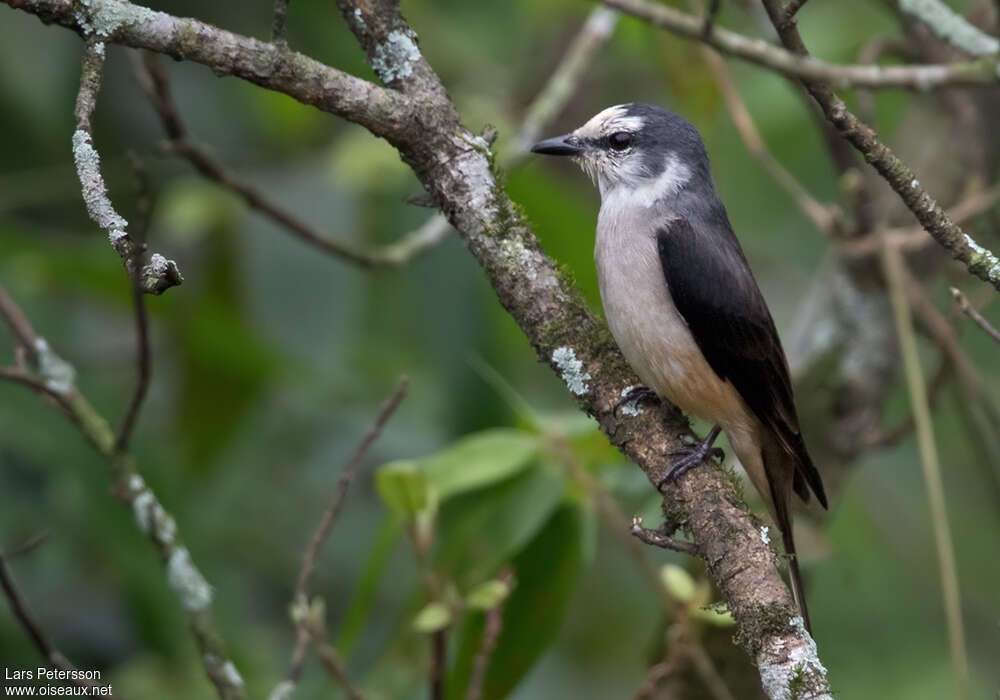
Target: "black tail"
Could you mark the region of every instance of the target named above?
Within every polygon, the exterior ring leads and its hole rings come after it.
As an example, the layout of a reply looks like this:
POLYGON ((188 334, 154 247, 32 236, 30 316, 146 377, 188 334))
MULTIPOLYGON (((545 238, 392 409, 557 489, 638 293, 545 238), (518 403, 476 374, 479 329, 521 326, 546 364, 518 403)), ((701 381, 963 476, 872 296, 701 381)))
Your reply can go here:
POLYGON ((802 617, 806 630, 811 633, 811 624, 795 547, 791 520, 789 512, 787 498, 783 499, 775 499, 775 513, 778 525, 781 530, 784 548, 788 558, 788 565, 789 575, 793 597, 802 617))

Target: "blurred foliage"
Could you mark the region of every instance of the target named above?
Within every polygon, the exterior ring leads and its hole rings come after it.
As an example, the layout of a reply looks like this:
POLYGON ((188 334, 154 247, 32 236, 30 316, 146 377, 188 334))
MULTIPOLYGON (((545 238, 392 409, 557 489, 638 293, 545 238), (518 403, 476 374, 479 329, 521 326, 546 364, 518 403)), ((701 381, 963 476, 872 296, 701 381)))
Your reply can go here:
MULTIPOLYGON (((131 76, 124 48, 111 46, 94 134, 113 199, 127 218, 135 210, 135 186, 124 153, 133 148, 150 168, 159 198, 149 236, 152 248, 178 260, 187 282, 151 300, 154 381, 133 442, 140 469, 180 524, 195 559, 215 588, 219 623, 254 696, 263 697, 284 674, 294 635, 287 609, 303 548, 349 453, 399 373, 411 376, 411 394, 370 453, 318 569, 313 590, 327 602, 329 629, 353 676, 372 698, 424 698, 429 654, 428 631, 449 625, 448 697, 463 698, 489 606, 503 601, 503 628, 486 675, 485 698, 629 697, 662 652, 664 618, 655 594, 596 514, 592 498, 564 462, 566 452, 631 514, 659 519, 657 495, 572 406, 563 386, 540 364, 455 236, 400 270, 363 271, 309 249, 157 149, 163 133, 131 76)), ((11 564, 27 598, 59 647, 80 667, 102 669, 123 698, 213 697, 154 553, 107 490, 106 468, 55 412, 21 388, 2 385, 0 397, 0 547, 13 547, 46 527, 53 533, 44 546, 11 564)), ((52 345, 77 366, 80 386, 113 422, 122 414, 134 379, 134 337, 129 291, 120 263, 83 213, 69 150, 81 42, 74 35, 3 7, 0 38, 12 59, 0 66, 0 279, 52 345)), ((916 450, 909 439, 893 450, 870 454, 846 480, 823 527, 803 525, 802 550, 819 648, 839 698, 948 698, 951 679, 934 553, 916 450)), ((234 171, 333 236, 359 246, 392 241, 424 222, 429 212, 402 203, 421 186, 390 147, 353 126, 237 80, 216 78, 201 66, 170 64, 176 97, 193 133, 234 171)), ((827 244, 743 148, 696 47, 625 18, 551 132, 562 134, 608 104, 644 99, 690 116, 704 135, 721 194, 781 328, 785 328, 827 244)), ((403 9, 471 129, 497 124, 502 148, 590 8, 573 0, 404 0, 403 9)), ((998 496, 967 429, 960 397, 950 396, 936 411, 977 696, 995 691, 1000 533, 998 496)), ((509 192, 526 209, 546 250, 569 269, 595 308, 599 305, 591 251, 598 196, 571 164, 532 161, 508 177, 509 192)), ((839 189, 805 102, 787 81, 752 66, 730 63, 735 81, 776 157, 820 198, 835 199, 839 189)), ((895 29, 879 2, 809 3, 799 25, 818 56, 850 62, 869 37, 895 29)), ((372 79, 363 55, 329 0, 294 0, 288 35, 295 48, 342 69, 372 79)), ((271 2, 164 0, 155 7, 261 37, 269 35, 271 2)), ((673 594, 713 628, 720 621, 696 564, 674 553, 648 551, 673 594)), ((11 615, 0 613, 0 658, 7 667, 33 668, 40 660, 11 615)), ((996 348, 971 328, 961 338, 994 396, 1000 387, 996 348)), ((890 140, 911 95, 879 95, 880 127, 890 140)), ((727 1, 718 22, 757 35, 756 14, 727 1)), ((329 680, 310 662, 296 698, 329 697, 329 680)))

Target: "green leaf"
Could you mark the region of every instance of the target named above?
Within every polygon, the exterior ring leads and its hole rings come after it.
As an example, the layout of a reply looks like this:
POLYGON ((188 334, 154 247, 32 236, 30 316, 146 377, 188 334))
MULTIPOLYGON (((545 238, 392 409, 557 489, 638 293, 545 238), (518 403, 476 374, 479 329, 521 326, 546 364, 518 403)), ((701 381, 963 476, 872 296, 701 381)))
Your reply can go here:
POLYGON ((435 632, 448 626, 452 620, 452 612, 447 606, 439 602, 432 602, 419 611, 413 622, 414 628, 420 632, 429 633, 435 632))
POLYGON ((502 580, 494 579, 481 584, 468 593, 465 600, 468 607, 474 609, 485 611, 491 610, 499 605, 510 594, 510 586, 502 580))
POLYGON ((465 437, 443 451, 419 462, 429 482, 441 500, 468 491, 474 490, 513 476, 528 467, 538 451, 538 437, 527 431, 503 428, 487 430, 465 437))
POLYGON ((675 564, 667 564, 660 568, 660 577, 671 596, 676 600, 683 603, 689 602, 694 597, 697 587, 695 581, 685 569, 675 564))
MULTIPOLYGON (((498 700, 507 696, 546 651, 558 633, 572 593, 578 583, 582 561, 581 546, 582 517, 579 508, 565 503, 548 521, 544 527, 512 563, 517 584, 504 607, 502 630, 495 651, 490 658, 483 689, 482 700, 498 700)), ((473 661, 480 644, 484 615, 467 615, 459 636, 460 642, 447 693, 449 699, 463 698, 470 678, 473 661)))
POLYGON ((408 461, 397 461, 382 466, 375 472, 375 484, 376 490, 383 501, 394 513, 408 517, 413 517, 427 506, 429 501, 426 475, 415 463, 408 461))
POLYGON ((464 589, 496 575, 499 569, 527 545, 545 525, 559 506, 565 495, 565 474, 560 470, 548 469, 541 465, 490 487, 458 496, 443 504, 439 513, 434 556, 437 569, 450 571, 457 584, 464 589))

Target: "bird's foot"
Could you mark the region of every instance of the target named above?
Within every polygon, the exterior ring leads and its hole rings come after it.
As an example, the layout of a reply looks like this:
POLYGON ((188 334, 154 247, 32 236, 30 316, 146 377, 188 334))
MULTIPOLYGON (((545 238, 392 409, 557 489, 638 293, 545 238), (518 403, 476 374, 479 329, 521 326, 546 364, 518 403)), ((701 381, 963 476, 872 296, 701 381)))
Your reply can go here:
POLYGON ((641 403, 646 402, 657 404, 661 401, 655 391, 645 386, 638 385, 631 387, 623 393, 621 398, 615 406, 613 412, 616 414, 623 407, 629 404, 636 406, 641 403))
POLYGON ((666 483, 677 479, 685 473, 709 457, 716 457, 724 460, 724 453, 722 448, 712 447, 721 430, 720 426, 715 425, 702 442, 671 453, 670 456, 681 458, 672 464, 670 469, 657 485, 659 490, 666 483))

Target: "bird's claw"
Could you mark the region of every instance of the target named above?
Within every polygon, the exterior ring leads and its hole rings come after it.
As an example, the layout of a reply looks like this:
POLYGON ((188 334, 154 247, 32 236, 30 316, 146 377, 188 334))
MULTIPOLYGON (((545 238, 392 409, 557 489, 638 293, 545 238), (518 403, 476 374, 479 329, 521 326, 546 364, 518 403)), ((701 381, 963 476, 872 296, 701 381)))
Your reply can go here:
POLYGON ((660 403, 657 393, 648 387, 639 385, 631 387, 623 393, 621 398, 616 404, 613 412, 617 414, 620 409, 627 404, 632 403, 636 405, 643 402, 656 403, 660 403))
POLYGON ((685 473, 711 456, 724 461, 725 455, 723 449, 712 446, 720 431, 719 427, 715 425, 703 441, 690 447, 668 453, 672 457, 679 457, 678 461, 673 463, 667 473, 657 484, 658 489, 662 489, 665 483, 676 480, 685 473))

